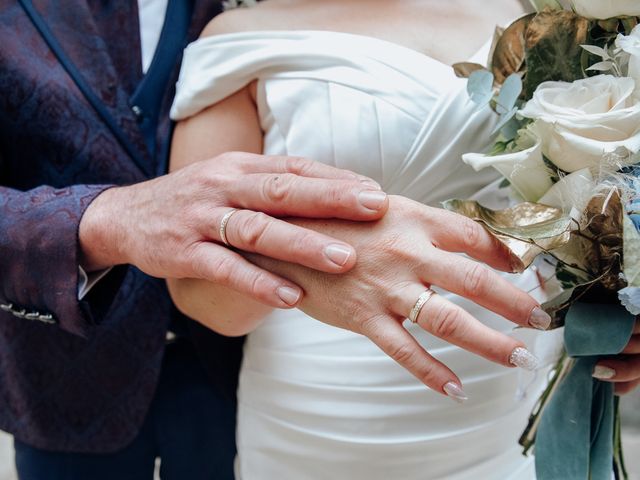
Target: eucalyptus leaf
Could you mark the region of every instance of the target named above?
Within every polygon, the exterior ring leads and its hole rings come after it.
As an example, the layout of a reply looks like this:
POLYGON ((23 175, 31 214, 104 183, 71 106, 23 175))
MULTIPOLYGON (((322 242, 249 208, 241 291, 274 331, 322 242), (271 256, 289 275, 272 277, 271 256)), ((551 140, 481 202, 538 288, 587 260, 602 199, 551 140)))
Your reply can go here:
POLYGON ((540 84, 546 81, 562 81, 571 82, 584 77, 581 61, 583 50, 582 45, 587 44, 589 28, 589 20, 569 11, 543 11, 534 17, 527 26, 525 40, 525 58, 527 70, 524 82, 525 98, 529 99, 540 84))
POLYGON ((490 102, 493 97, 493 82, 494 78, 493 74, 485 70, 477 70, 470 74, 467 84, 467 91, 470 98, 473 102, 480 106, 484 106, 490 102))
MULTIPOLYGON (((500 118, 499 121, 490 135, 493 135, 502 130, 515 116, 518 110, 518 107, 513 107, 510 111, 500 114, 500 118)), ((510 137, 503 135, 509 140, 515 138, 515 134, 510 137)))
POLYGON ((521 77, 517 73, 513 73, 505 80, 500 90, 497 101, 496 111, 501 115, 509 113, 514 107, 522 91, 523 86, 521 77))
POLYGON ((505 139, 510 141, 516 139, 519 131, 522 127, 522 123, 517 117, 514 116, 501 128, 500 132, 501 136, 505 139))

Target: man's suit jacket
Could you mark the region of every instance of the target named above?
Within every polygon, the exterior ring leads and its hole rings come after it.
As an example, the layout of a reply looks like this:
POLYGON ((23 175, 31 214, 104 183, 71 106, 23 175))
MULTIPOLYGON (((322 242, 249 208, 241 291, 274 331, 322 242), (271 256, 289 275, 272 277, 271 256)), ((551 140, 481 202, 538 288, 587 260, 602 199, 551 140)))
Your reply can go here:
MULTIPOLYGON (((0 423, 0 427, 31 446, 55 451, 110 452, 123 447, 136 436, 155 390, 161 364, 168 324, 177 316, 162 280, 153 279, 130 267, 120 267, 99 284, 84 301, 78 301, 78 227, 81 216, 92 200, 108 186, 140 182, 166 172, 166 148, 171 129, 168 117, 179 61, 166 88, 157 133, 158 151, 149 153, 119 73, 140 65, 135 45, 122 45, 120 52, 131 52, 130 58, 113 58, 114 42, 126 42, 116 35, 104 39, 86 0, 34 0, 31 19, 21 0, 0 0, 0 307, 0 423), (75 67, 108 116, 102 118, 69 74, 75 67), (60 48, 62 56, 56 54, 36 24, 40 22, 60 48)), ((183 45, 196 38, 209 19, 221 11, 219 2, 210 0, 183 0, 195 1, 189 34, 183 45)), ((114 2, 113 23, 139 20, 118 17, 118 2, 114 2)))

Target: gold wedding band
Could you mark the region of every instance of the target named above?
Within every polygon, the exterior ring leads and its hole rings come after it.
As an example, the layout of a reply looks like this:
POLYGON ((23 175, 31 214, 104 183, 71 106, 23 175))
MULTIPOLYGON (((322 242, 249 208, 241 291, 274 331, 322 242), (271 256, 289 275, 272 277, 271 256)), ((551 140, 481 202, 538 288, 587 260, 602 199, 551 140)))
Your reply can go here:
POLYGON ((219 229, 219 233, 221 240, 225 246, 229 247, 231 246, 227 239, 226 233, 226 229, 229 221, 233 214, 239 211, 235 208, 233 208, 224 215, 221 221, 219 229))
POLYGON ((418 298, 411 311, 408 318, 413 323, 417 323, 417 320, 420 313, 425 304, 437 293, 429 288, 423 292, 418 298))

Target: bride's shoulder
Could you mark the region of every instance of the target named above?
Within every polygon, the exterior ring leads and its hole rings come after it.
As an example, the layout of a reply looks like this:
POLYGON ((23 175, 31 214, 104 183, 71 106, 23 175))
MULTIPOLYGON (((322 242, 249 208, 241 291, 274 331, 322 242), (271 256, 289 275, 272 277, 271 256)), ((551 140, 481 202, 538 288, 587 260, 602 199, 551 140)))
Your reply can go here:
POLYGON ((207 25, 201 33, 201 37, 260 30, 274 29, 275 30, 282 29, 283 22, 285 22, 286 11, 275 12, 264 4, 258 4, 257 6, 249 8, 237 8, 229 10, 213 18, 207 25))

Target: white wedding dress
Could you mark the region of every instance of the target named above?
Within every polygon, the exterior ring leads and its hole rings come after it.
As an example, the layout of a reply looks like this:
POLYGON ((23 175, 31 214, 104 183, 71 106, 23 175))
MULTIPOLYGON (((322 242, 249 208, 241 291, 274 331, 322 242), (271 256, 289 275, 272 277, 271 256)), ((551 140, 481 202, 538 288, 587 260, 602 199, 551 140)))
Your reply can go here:
MULTIPOLYGON (((406 325, 423 346, 458 373, 470 398, 463 406, 428 389, 384 354, 365 337, 318 322, 297 310, 273 312, 246 340, 239 391, 237 476, 243 480, 389 480, 404 479, 533 480, 533 460, 523 456, 517 442, 545 377, 502 367, 441 341, 412 324, 406 325)), ((433 206, 451 197, 469 198, 498 178, 492 171, 475 172, 460 160, 463 153, 485 149, 497 118, 487 109, 476 113, 465 92, 465 81, 455 77, 451 67, 405 47, 373 38, 343 33, 314 31, 264 32, 225 34, 199 40, 187 48, 172 113, 174 119, 186 118, 230 95, 257 78, 258 104, 266 154, 303 156, 363 174, 377 180, 388 194, 399 194, 433 206)), ((489 326, 521 337, 535 351, 538 335, 528 330, 513 331, 515 325, 463 299, 447 295, 489 326)), ((532 290, 538 285, 532 273, 509 277, 524 290, 532 290)), ((506 194, 492 186, 484 195, 495 203, 506 194)))

